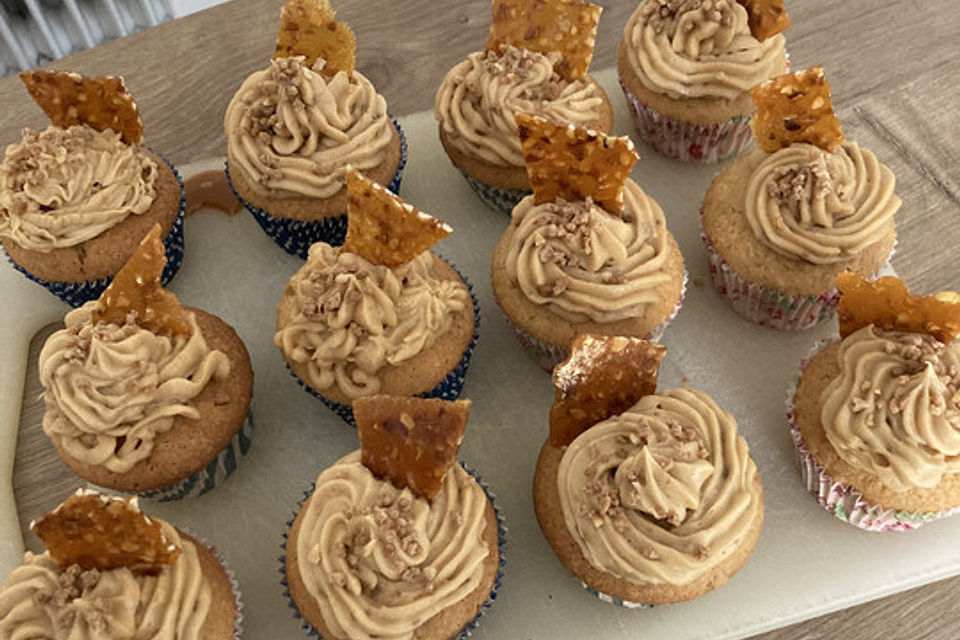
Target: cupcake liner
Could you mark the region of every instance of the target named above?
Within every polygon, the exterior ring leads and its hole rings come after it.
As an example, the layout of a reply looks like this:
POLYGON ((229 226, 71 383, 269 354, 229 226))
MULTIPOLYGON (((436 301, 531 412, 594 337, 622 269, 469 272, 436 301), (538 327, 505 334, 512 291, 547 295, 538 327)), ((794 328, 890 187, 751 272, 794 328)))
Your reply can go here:
POLYGON ((622 607, 630 609, 652 609, 654 605, 647 603, 641 603, 624 600, 620 598, 603 593, 594 588, 581 580, 580 583, 584 589, 602 601, 622 607))
MULTIPOLYGON (((112 277, 76 282, 50 281, 35 276, 19 265, 5 252, 8 262, 18 271, 30 280, 41 285, 72 307, 76 308, 91 300, 97 300, 112 281, 112 277)), ((163 240, 167 260, 161 279, 163 285, 168 284, 177 272, 182 262, 184 247, 184 232, 185 190, 182 178, 178 170, 162 155, 156 154, 167 164, 175 176, 180 187, 179 212, 170 230, 163 240)))
POLYGON ((218 548, 202 537, 196 534, 190 528, 179 528, 180 531, 188 535, 208 549, 214 556, 220 564, 224 571, 229 581, 234 599, 236 610, 234 629, 234 640, 241 640, 243 629, 243 605, 239 582, 234 572, 227 563, 223 555, 218 548))
POLYGON ((470 176, 466 173, 461 171, 468 184, 484 203, 493 210, 510 216, 512 211, 523 198, 532 194, 531 190, 507 189, 489 185, 470 176))
POLYGON ((805 445, 797 420, 794 399, 803 371, 816 354, 834 341, 830 339, 819 341, 802 361, 788 389, 785 403, 787 422, 795 448, 802 481, 805 487, 825 509, 839 519, 864 530, 875 532, 915 530, 925 524, 957 513, 960 508, 931 512, 917 511, 913 512, 882 508, 865 500, 862 494, 852 486, 834 480, 814 458, 805 445))
MULTIPOLYGON (((494 604, 501 588, 507 559, 505 554, 507 530, 502 513, 496 502, 496 497, 488 485, 477 472, 460 461, 460 466, 475 479, 483 490, 494 511, 498 528, 498 543, 499 559, 498 568, 490 594, 474 618, 468 622, 452 640, 466 640, 479 624, 480 620, 494 604)), ((287 522, 280 547, 282 552, 279 557, 281 581, 284 595, 295 618, 300 621, 301 628, 311 637, 323 640, 319 632, 302 617, 290 593, 286 575, 286 548, 290 530, 296 517, 315 489, 315 481, 297 503, 297 507, 287 522)))
POLYGON ((137 493, 141 499, 168 502, 201 495, 211 490, 235 471, 239 465, 240 458, 246 454, 250 448, 253 429, 253 413, 251 408, 243 425, 222 451, 201 470, 182 480, 166 487, 137 493))
MULTIPOLYGON (((511 318, 504 314, 505 321, 515 333, 518 341, 524 349, 545 372, 551 373, 556 365, 565 360, 569 355, 569 347, 555 345, 540 339, 534 336, 514 322, 511 318)), ((674 320, 683 304, 687 289, 688 275, 685 268, 681 288, 676 305, 666 320, 652 330, 647 340, 657 342, 661 339, 668 325, 674 320)))
MULTIPOLYGON (((459 396, 463 386, 473 351, 478 341, 481 315, 479 301, 469 280, 451 263, 444 259, 457 273, 466 286, 471 298, 474 314, 474 333, 458 364, 431 390, 417 395, 426 398, 438 398, 449 401, 456 400, 459 396)), ((352 406, 335 402, 325 397, 321 393, 299 378, 287 363, 287 369, 302 388, 320 401, 334 412, 349 425, 356 427, 352 406)))
POLYGON ((716 163, 735 157, 753 146, 754 141, 750 124, 750 114, 738 115, 724 122, 708 124, 693 123, 668 117, 641 102, 621 80, 620 85, 624 93, 639 137, 658 153, 674 160, 691 163, 716 163))
MULTIPOLYGON (((273 216, 268 212, 246 201, 236 190, 231 181, 229 163, 225 163, 225 171, 229 187, 234 195, 253 216, 264 231, 279 246, 289 253, 305 260, 310 246, 317 242, 325 242, 336 247, 344 243, 347 229, 347 213, 338 216, 326 217, 319 220, 298 220, 273 216)), ((403 173, 408 157, 408 148, 405 135, 397 119, 390 117, 400 137, 401 149, 400 163, 392 180, 386 187, 395 194, 399 193, 403 173)))

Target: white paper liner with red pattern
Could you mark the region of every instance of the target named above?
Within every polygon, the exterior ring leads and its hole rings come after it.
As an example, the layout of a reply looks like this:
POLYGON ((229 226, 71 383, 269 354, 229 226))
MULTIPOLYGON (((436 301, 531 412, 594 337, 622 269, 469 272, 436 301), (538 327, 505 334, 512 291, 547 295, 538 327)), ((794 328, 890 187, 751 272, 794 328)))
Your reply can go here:
POLYGON ((815 355, 832 343, 831 339, 819 341, 802 361, 794 378, 788 389, 786 400, 786 411, 787 421, 796 450, 802 481, 806 488, 826 510, 839 519, 867 531, 877 532, 914 530, 929 522, 952 515, 960 510, 959 508, 934 512, 918 512, 898 511, 871 504, 852 486, 835 481, 814 458, 806 447, 797 422, 794 400, 799 382, 804 370, 815 355))

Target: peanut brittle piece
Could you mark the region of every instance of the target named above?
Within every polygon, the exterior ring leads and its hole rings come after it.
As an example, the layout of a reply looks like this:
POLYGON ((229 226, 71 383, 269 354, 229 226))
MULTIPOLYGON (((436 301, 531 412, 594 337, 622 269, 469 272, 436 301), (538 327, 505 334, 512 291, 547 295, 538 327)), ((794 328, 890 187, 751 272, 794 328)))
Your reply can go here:
POLYGON ((372 263, 395 267, 410 261, 453 232, 452 227, 412 206, 380 185, 368 179, 355 169, 349 169, 347 177, 347 204, 348 228, 342 251, 357 254, 372 263))
POLYGON ((152 520, 141 512, 136 498, 113 498, 88 490, 80 489, 54 510, 31 523, 31 529, 41 540, 55 562, 63 569, 78 564, 82 569, 108 570, 125 567, 137 573, 154 574, 177 560, 182 549, 165 535, 159 522, 152 520))
POLYGON ((561 59, 555 68, 560 76, 568 80, 583 79, 586 75, 593 55, 596 31, 602 7, 579 0, 494 0, 492 24, 485 45, 486 51, 497 51, 503 45, 512 45, 546 54, 554 51, 560 53, 561 59))
POLYGON ((609 213, 620 214, 623 209, 623 188, 631 170, 638 158, 631 140, 627 137, 615 137, 570 124, 559 124, 538 116, 517 113, 515 117, 527 170, 537 204, 552 202, 559 196, 567 200, 584 200, 588 197, 609 213))
POLYGON ((141 242, 137 249, 100 297, 98 305, 92 315, 92 321, 113 323, 123 325, 131 313, 137 325, 158 335, 187 336, 191 333, 191 328, 185 313, 176 296, 162 287, 161 278, 166 261, 165 250, 161 237, 161 227, 156 223, 141 242))
POLYGON ((791 21, 786 11, 783 0, 736 0, 747 9, 749 27, 752 34, 757 40, 762 41, 783 31, 791 25, 791 21))
POLYGON ((361 462, 376 476, 387 479, 399 488, 408 488, 416 495, 431 500, 436 496, 450 467, 454 464, 464 433, 471 404, 467 399, 451 402, 433 398, 404 397, 377 395, 354 400, 353 406, 361 447, 361 462))
POLYGON ((882 330, 926 333, 946 344, 960 336, 960 294, 953 292, 942 292, 922 297, 910 293, 904 283, 896 277, 886 276, 869 282, 857 274, 845 272, 837 276, 837 287, 841 294, 837 311, 840 335, 844 337, 871 323, 882 330))
POLYGON ((281 24, 278 34, 274 58, 306 56, 305 65, 310 68, 318 58, 324 59, 325 63, 322 69, 324 75, 331 77, 342 71, 352 76, 356 64, 355 55, 355 36, 348 26, 335 20, 335 12, 327 0, 289 0, 281 10, 281 24))
POLYGON ((550 412, 550 443, 558 447, 569 445, 580 434, 599 422, 627 410, 643 397, 656 392, 660 362, 666 351, 664 346, 638 338, 615 336, 581 335, 576 337, 571 345, 569 357, 554 368, 553 381, 555 388, 555 399, 550 412))
POLYGON ((31 96, 46 114, 54 125, 65 128, 75 125, 83 124, 99 131, 110 129, 120 134, 123 141, 128 144, 136 144, 142 140, 143 126, 139 111, 132 96, 126 88, 121 77, 106 77, 88 78, 72 72, 34 70, 21 72, 20 77, 31 96))
POLYGON ((769 153, 796 143, 809 143, 828 151, 834 150, 843 142, 844 138, 840 123, 833 111, 830 94, 830 87, 823 73, 822 67, 814 67, 800 71, 781 75, 751 89, 751 94, 757 109, 753 122, 753 130, 758 146, 769 153))

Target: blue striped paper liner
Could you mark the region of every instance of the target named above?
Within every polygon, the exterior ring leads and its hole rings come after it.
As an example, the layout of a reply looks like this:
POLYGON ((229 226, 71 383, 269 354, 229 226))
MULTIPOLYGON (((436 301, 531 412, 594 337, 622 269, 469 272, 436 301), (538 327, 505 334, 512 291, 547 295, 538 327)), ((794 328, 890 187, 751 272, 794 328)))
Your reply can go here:
MULTIPOLYGON (((438 398, 449 401, 456 400, 459 396, 463 386, 473 351, 478 341, 481 316, 479 301, 468 279, 452 263, 441 257, 454 269, 468 289, 473 304, 474 318, 474 333, 458 364, 431 390, 417 395, 426 398, 438 398)), ((335 402, 327 398, 298 377, 287 363, 287 369, 302 388, 316 398, 333 411, 348 424, 355 427, 355 423, 352 406, 335 402)))
MULTIPOLYGON (((452 640, 466 640, 479 624, 480 620, 493 605, 499 594, 507 561, 505 553, 507 530, 503 517, 496 501, 495 495, 487 484, 476 471, 459 461, 460 466, 477 481, 487 497, 494 511, 498 527, 498 543, 499 563, 493 586, 489 595, 474 618, 468 622, 452 640)), ((314 481, 298 502, 297 507, 292 516, 287 522, 280 547, 282 552, 279 557, 281 581, 284 594, 295 618, 300 621, 301 628, 311 637, 324 640, 317 630, 302 617, 290 593, 286 575, 286 547, 291 527, 297 515, 316 488, 314 481)))
POLYGON ((530 190, 507 189, 490 185, 471 177, 465 172, 461 171, 468 184, 484 203, 493 210, 510 216, 514 207, 525 197, 532 194, 530 190))
MULTIPOLYGON (((299 220, 273 216, 268 212, 246 201, 235 189, 230 176, 229 162, 224 165, 227 181, 232 193, 253 216, 264 231, 279 246, 289 253, 305 260, 310 246, 317 242, 325 242, 334 246, 343 244, 347 229, 347 214, 322 218, 318 220, 299 220)), ((394 177, 387 187, 392 193, 399 194, 403 171, 408 159, 408 149, 406 137, 397 119, 390 117, 400 137, 401 151, 401 158, 394 177)))
POLYGON ((649 609, 655 606, 648 603, 641 603, 624 600, 620 598, 603 593, 584 582, 580 579, 580 585, 587 591, 602 601, 622 607, 630 609, 649 609))
MULTIPOLYGON (((76 308, 89 301, 98 299, 112 281, 112 277, 76 282, 50 281, 35 276, 16 263, 9 255, 4 252, 9 263, 18 271, 30 280, 41 285, 72 307, 76 308)), ((161 279, 163 285, 168 284, 177 272, 182 262, 184 247, 184 235, 185 187, 179 171, 164 156, 152 151, 169 166, 177 180, 180 188, 179 211, 173 225, 163 241, 167 260, 161 279)))

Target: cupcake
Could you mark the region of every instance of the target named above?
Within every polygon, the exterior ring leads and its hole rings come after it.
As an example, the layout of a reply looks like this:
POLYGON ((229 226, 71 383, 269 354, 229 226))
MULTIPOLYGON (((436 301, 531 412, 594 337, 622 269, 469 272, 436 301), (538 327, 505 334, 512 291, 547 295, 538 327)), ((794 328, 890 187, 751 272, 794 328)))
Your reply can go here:
POLYGON ((673 389, 655 393, 658 364, 666 348, 634 338, 582 336, 571 347, 571 358, 554 369, 556 399, 550 414, 550 435, 540 451, 534 481, 534 506, 541 530, 562 564, 575 575, 590 592, 605 601, 628 607, 686 601, 722 586, 743 566, 757 541, 763 523, 763 492, 757 469, 734 418, 703 392, 691 389, 673 389))
POLYGON ((749 89, 788 69, 784 37, 780 32, 790 24, 781 0, 768 2, 727 0, 641 0, 625 26, 618 53, 618 69, 620 81, 640 137, 659 153, 679 161, 710 163, 736 156, 753 144, 748 121, 755 108, 749 96, 749 89))
POLYGON ((453 231, 447 224, 421 212, 353 170, 348 175, 348 204, 349 226, 345 244, 338 248, 322 242, 312 245, 307 261, 287 283, 278 307, 274 341, 297 380, 347 422, 353 424, 351 404, 358 398, 378 393, 405 396, 423 395, 453 400, 459 395, 477 336, 479 308, 472 291, 454 267, 427 249, 453 231))
POLYGON ((466 637, 496 596, 502 574, 504 531, 488 489, 473 475, 455 462, 470 406, 468 401, 446 402, 441 400, 376 396, 359 399, 355 404, 361 449, 343 457, 321 473, 292 523, 285 544, 284 575, 288 593, 306 628, 328 640, 358 640, 375 637, 445 640, 466 637))
POLYGON ((342 244, 346 230, 346 171, 350 165, 398 193, 406 156, 406 142, 398 123, 389 116, 386 102, 365 76, 355 69, 354 36, 347 26, 334 21, 334 13, 325 0, 311 4, 303 0, 291 0, 283 8, 276 52, 268 68, 254 73, 246 79, 228 105, 224 121, 227 140, 227 175, 234 192, 268 235, 287 252, 305 259, 310 245, 321 241, 336 245, 342 244))
POLYGON ((950 292, 922 298, 909 294, 901 281, 889 276, 870 283, 853 274, 844 274, 837 280, 840 288, 840 339, 821 345, 802 363, 799 379, 788 397, 788 423, 798 452, 803 482, 823 506, 841 520, 870 531, 908 531, 960 509, 960 339, 960 295, 950 292))
POLYGON ((530 193, 531 187, 524 165, 514 115, 520 112, 536 114, 609 132, 613 121, 612 109, 604 90, 587 72, 592 56, 596 28, 602 8, 579 0, 558 0, 548 3, 537 0, 494 0, 493 20, 484 51, 472 53, 447 73, 436 95, 435 110, 441 143, 453 163, 463 174, 472 188, 489 207, 508 214, 521 199, 530 193), (570 24, 579 26, 571 31, 570 24))
POLYGON ((567 355, 569 342, 580 333, 619 335, 658 339, 681 305, 685 279, 683 259, 673 236, 667 229, 662 210, 636 183, 626 177, 637 156, 628 138, 609 138, 588 130, 574 129, 519 115, 524 142, 535 193, 522 200, 512 212, 511 223, 496 245, 492 263, 492 283, 496 299, 522 344, 547 372, 567 355), (594 187, 599 184, 621 189, 621 194, 612 200, 594 187), (566 163, 553 164, 549 158, 569 152, 566 163), (547 139, 555 140, 558 146, 536 150, 547 139), (588 157, 581 166, 577 157, 588 157), (559 190, 550 185, 564 185, 559 190))
POLYGON ((848 270, 870 278, 887 263, 895 244, 894 215, 900 207, 893 173, 868 150, 851 141, 845 141, 829 102, 829 89, 820 67, 782 76, 755 91, 759 106, 757 125, 759 148, 725 168, 711 183, 701 209, 702 236, 710 256, 710 268, 716 288, 737 313, 757 323, 781 329, 806 329, 831 316, 837 303, 836 275, 848 270))
POLYGON ((177 171, 165 159, 141 146, 143 127, 136 105, 119 77, 86 78, 69 72, 31 71, 20 75, 32 97, 51 119, 52 124, 41 132, 24 129, 21 141, 7 146, 0 168, 0 241, 13 267, 74 307, 99 297, 154 224, 160 225, 169 260, 162 279, 166 284, 178 270, 183 253, 183 186, 177 171))
POLYGON ((217 317, 198 309, 181 308, 175 296, 159 287, 164 252, 156 225, 98 301, 92 301, 66 315, 65 327, 48 338, 39 356, 39 374, 46 406, 42 426, 60 457, 80 478, 99 486, 161 500, 177 499, 206 492, 233 471, 248 448, 252 421, 250 413, 253 374, 246 347, 233 329, 217 317))
POLYGON ((30 525, 33 531, 42 539, 47 550, 39 556, 27 551, 22 565, 15 569, 0 589, 0 638, 202 638, 206 640, 231 640, 240 637, 241 621, 239 596, 234 579, 212 549, 164 521, 147 517, 140 511, 135 498, 124 500, 81 489, 56 509, 30 525))

